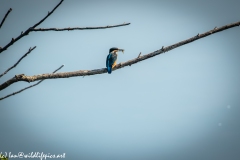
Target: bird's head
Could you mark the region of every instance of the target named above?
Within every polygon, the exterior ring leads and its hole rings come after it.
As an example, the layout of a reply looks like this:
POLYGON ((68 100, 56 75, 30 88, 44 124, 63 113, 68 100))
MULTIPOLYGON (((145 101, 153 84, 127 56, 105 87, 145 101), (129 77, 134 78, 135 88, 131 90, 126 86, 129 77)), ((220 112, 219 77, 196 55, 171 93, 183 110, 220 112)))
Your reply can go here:
POLYGON ((110 47, 109 53, 115 53, 119 51, 123 52, 124 54, 124 49, 120 49, 116 47, 112 47, 111 49, 110 47))

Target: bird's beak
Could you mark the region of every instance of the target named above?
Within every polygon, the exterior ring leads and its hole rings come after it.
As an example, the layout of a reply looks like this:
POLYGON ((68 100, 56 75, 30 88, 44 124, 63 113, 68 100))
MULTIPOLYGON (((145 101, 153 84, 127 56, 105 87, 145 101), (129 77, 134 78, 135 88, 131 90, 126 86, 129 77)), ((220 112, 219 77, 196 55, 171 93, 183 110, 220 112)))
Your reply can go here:
POLYGON ((118 51, 120 51, 124 53, 124 49, 118 49, 118 51))

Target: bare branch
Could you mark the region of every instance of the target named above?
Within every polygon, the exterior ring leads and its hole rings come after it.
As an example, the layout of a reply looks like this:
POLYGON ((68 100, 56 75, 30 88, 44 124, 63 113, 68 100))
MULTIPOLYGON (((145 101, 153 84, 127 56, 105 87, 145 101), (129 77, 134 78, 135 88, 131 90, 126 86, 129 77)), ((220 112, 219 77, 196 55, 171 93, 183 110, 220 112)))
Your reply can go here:
MULTIPOLYGON (((27 76, 23 74, 17 75, 9 80, 0 85, 0 90, 2 90, 6 88, 12 84, 18 81, 34 82, 35 81, 46 79, 65 78, 73 77, 78 76, 88 76, 98 74, 102 74, 107 72, 107 68, 101 68, 103 69, 87 70, 81 70, 73 72, 68 72, 52 74, 43 74, 31 76, 27 76)), ((135 58, 126 62, 118 64, 112 69, 115 70, 122 68, 126 66, 131 66, 131 65, 163 53, 167 52, 183 45, 190 43, 194 41, 205 37, 213 34, 230 28, 235 27, 240 25, 240 21, 235 23, 234 23, 223 26, 198 35, 183 41, 174 44, 166 47, 162 47, 162 48, 158 50, 148 54, 140 56, 139 58, 135 58)))
POLYGON ((23 32, 22 30, 21 34, 18 37, 14 38, 12 38, 10 42, 5 46, 2 49, 0 46, 0 53, 2 52, 12 45, 17 41, 30 33, 30 32, 35 31, 55 31, 78 30, 83 30, 100 29, 104 29, 117 27, 129 25, 131 23, 125 23, 116 25, 112 25, 96 27, 86 27, 80 28, 82 27, 66 28, 35 28, 39 25, 53 13, 61 4, 64 0, 61 0, 55 8, 50 12, 41 20, 37 23, 23 32))
MULTIPOLYGON (((22 89, 18 91, 8 95, 0 98, 0 100, 2 100, 9 97, 19 93, 25 90, 38 85, 39 84, 45 80, 40 80, 40 81, 34 84, 22 89)), ((65 65, 63 65, 61 66, 52 73, 55 73, 63 67, 65 65)))
POLYGON ((4 22, 8 15, 12 10, 12 9, 11 7, 5 15, 0 25, 0 29, 1 28, 4 22))
POLYGON ((141 54, 141 52, 140 52, 137 58, 140 58, 141 54))
POLYGON ((63 1, 64 0, 61 0, 58 4, 52 11, 47 14, 47 16, 46 16, 41 20, 33 26, 28 29, 24 32, 23 32, 16 38, 12 38, 12 39, 7 45, 0 49, 0 53, 2 52, 12 45, 17 41, 23 37, 29 34, 30 31, 31 33, 31 30, 39 25, 47 18, 53 13, 56 9, 63 1))
POLYGON ((63 67, 64 67, 64 64, 62 65, 57 69, 52 73, 55 73, 63 67))
POLYGON ((0 75, 0 78, 4 75, 9 71, 18 65, 22 59, 26 57, 29 53, 32 53, 30 52, 36 48, 36 46, 35 46, 32 48, 30 47, 27 53, 24 54, 12 67, 8 68, 5 72, 0 75))
POLYGON ((52 8, 54 9, 50 12, 48 12, 48 14, 41 20, 32 27, 33 28, 37 27, 39 25, 53 13, 61 4, 64 0, 61 0, 55 8, 52 8))
POLYGON ((104 29, 117 27, 129 25, 131 23, 122 23, 124 24, 112 25, 105 26, 93 27, 75 27, 69 28, 71 27, 65 28, 39 28, 31 29, 31 31, 65 31, 80 30, 85 30, 100 29, 104 29))

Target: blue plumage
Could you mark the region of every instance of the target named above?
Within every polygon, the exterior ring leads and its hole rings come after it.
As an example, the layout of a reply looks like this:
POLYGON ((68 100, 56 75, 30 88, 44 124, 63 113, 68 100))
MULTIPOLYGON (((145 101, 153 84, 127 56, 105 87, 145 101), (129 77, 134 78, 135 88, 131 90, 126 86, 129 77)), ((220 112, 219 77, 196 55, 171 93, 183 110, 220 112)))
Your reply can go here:
POLYGON ((109 53, 108 57, 107 55, 106 65, 108 73, 111 74, 112 70, 112 66, 113 62, 111 57, 112 57, 111 53, 109 53))
POLYGON ((115 61, 116 63, 117 58, 117 54, 115 53, 109 53, 108 57, 107 55, 106 66, 109 74, 111 74, 112 70, 112 68, 115 61))
POLYGON ((106 65, 108 73, 111 74, 112 70, 112 68, 114 68, 116 64, 117 58, 117 51, 123 51, 121 52, 125 51, 123 49, 119 49, 115 47, 111 48, 110 47, 109 53, 106 60, 106 65))

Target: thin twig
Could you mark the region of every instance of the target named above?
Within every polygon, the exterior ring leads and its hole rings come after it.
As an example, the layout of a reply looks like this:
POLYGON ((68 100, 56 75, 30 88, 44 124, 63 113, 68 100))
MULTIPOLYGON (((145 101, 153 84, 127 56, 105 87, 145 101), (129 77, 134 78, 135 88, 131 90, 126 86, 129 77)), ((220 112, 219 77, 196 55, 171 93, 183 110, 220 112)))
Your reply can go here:
POLYGON ((18 65, 22 59, 26 57, 29 53, 32 53, 30 52, 36 48, 36 46, 35 46, 32 48, 30 47, 27 53, 24 54, 12 67, 8 68, 5 72, 0 75, 0 78, 4 75, 9 71, 18 65))
MULTIPOLYGON (((0 85, 0 90, 2 90, 14 83, 20 81, 32 82, 45 79, 65 78, 80 76, 88 76, 98 74, 102 74, 107 72, 107 68, 101 68, 103 69, 87 70, 81 70, 73 72, 68 72, 52 74, 43 74, 31 76, 27 76, 23 74, 19 75, 14 75, 16 76, 12 78, 0 85)), ((122 68, 126 66, 131 66, 131 65, 150 58, 169 51, 174 49, 197 40, 213 34, 227 29, 235 27, 240 25, 240 21, 238 22, 226 25, 216 29, 211 30, 207 32, 200 34, 197 35, 199 36, 194 36, 190 38, 185 40, 166 47, 164 47, 158 50, 148 54, 142 56, 138 58, 135 58, 126 62, 119 64, 116 65, 113 69, 113 71, 122 68)))
MULTIPOLYGON (((38 85, 39 84, 45 80, 40 80, 40 81, 34 84, 24 88, 16 92, 13 92, 13 93, 6 96, 0 98, 0 100, 2 100, 9 97, 19 93, 25 90, 38 85)), ((55 73, 63 67, 65 65, 63 65, 61 66, 52 73, 55 73)))
POLYGON ((37 23, 23 32, 22 30, 21 34, 18 37, 14 38, 5 46, 1 48, 0 46, 0 53, 2 52, 12 45, 17 41, 27 35, 31 32, 35 31, 64 31, 69 30, 67 31, 74 30, 83 30, 100 29, 104 29, 117 27, 129 25, 131 23, 126 23, 124 22, 123 24, 113 25, 104 26, 96 27, 82 27, 66 28, 59 28, 61 29, 55 28, 35 28, 39 25, 53 13, 61 4, 64 0, 61 0, 57 6, 50 12, 41 20, 37 23))
POLYGON ((69 28, 71 27, 65 28, 39 28, 31 29, 31 31, 37 31, 35 32, 40 31, 65 31, 80 30, 85 30, 100 29, 104 29, 117 27, 129 25, 131 23, 122 23, 124 24, 112 25, 105 26, 93 27, 75 27, 69 28))
POLYGON ((41 20, 32 27, 33 28, 37 27, 39 25, 53 13, 61 4, 64 0, 61 0, 55 8, 52 8, 54 9, 50 12, 48 12, 48 14, 41 20))
POLYGON ((64 67, 64 64, 62 65, 57 69, 52 73, 55 73, 63 67, 64 67))
POLYGON ((140 58, 141 54, 141 52, 140 52, 137 58, 140 58))
POLYGON ((1 28, 4 22, 8 15, 12 10, 12 9, 11 7, 5 15, 0 25, 0 29, 1 28))
POLYGON ((29 34, 29 32, 32 32, 30 31, 39 25, 54 12, 57 8, 63 1, 64 0, 61 0, 56 7, 54 7, 52 11, 47 14, 47 16, 46 16, 41 20, 37 23, 28 29, 24 32, 21 33, 17 38, 13 38, 7 45, 0 49, 0 53, 2 52, 12 45, 17 41, 23 37, 29 34))

